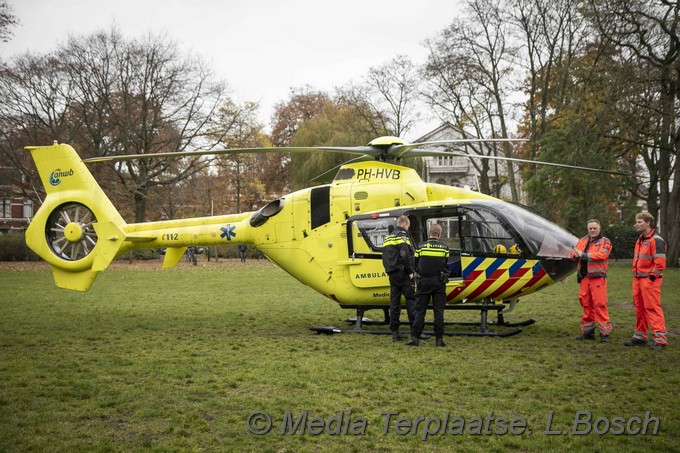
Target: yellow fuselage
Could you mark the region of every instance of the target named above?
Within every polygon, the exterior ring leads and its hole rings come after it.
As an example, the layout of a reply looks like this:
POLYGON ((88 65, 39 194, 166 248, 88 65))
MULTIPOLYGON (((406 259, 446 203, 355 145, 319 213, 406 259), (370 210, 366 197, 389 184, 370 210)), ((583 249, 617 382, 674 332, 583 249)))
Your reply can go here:
MULTIPOLYGON (((344 306, 389 306, 389 282, 382 265, 380 250, 369 245, 352 223, 355 216, 395 217, 409 211, 445 208, 450 209, 485 201, 501 201, 477 192, 443 185, 424 183, 414 169, 380 162, 356 163, 342 166, 332 184, 297 191, 272 202, 258 211, 239 214, 132 224, 126 224, 73 149, 67 145, 35 147, 31 150, 48 195, 26 233, 27 244, 40 256, 51 264, 57 286, 86 292, 98 274, 115 258, 133 249, 167 248, 163 267, 171 267, 178 263, 187 246, 208 246, 234 244, 253 244, 272 261, 300 281, 344 306), (63 221, 63 210, 75 206, 75 211, 89 210, 96 219, 88 225, 63 221), (80 251, 77 247, 87 234, 90 244, 80 251), (71 243, 73 257, 66 256, 64 244, 71 243), (54 234, 64 235, 54 240, 54 234)), ((460 254, 462 276, 447 283, 448 302, 483 299, 504 300, 532 292, 553 281, 537 259, 509 255, 493 256, 460 254)))

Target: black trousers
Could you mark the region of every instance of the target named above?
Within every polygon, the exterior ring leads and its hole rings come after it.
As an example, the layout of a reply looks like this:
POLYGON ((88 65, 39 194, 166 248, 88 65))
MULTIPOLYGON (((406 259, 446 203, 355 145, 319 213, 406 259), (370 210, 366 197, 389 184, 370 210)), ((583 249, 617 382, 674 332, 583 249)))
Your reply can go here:
POLYGON ((417 338, 421 335, 424 329, 424 320, 429 301, 432 300, 434 316, 434 332, 436 338, 442 338, 444 330, 444 310, 446 298, 446 285, 440 281, 439 276, 433 277, 422 277, 418 289, 416 297, 415 318, 413 329, 413 335, 417 338))
POLYGON ((401 296, 404 296, 406 303, 406 308, 409 321, 412 328, 415 317, 415 302, 416 304, 414 283, 404 271, 396 271, 389 274, 390 288, 390 331, 395 332, 399 329, 401 306, 401 296))

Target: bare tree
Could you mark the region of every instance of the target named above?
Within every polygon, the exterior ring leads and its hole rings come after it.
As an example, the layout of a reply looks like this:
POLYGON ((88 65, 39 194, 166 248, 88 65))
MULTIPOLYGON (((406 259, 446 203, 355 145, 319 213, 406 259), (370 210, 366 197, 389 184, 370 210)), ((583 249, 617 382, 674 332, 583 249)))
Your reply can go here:
MULTIPOLYGON (((216 160, 218 176, 227 180, 230 186, 229 199, 236 212, 253 209, 257 206, 262 205, 266 198, 266 189, 268 184, 270 189, 276 182, 267 180, 268 176, 276 178, 270 171, 269 164, 269 154, 234 154, 220 157, 216 160)), ((263 132, 263 126, 257 119, 257 111, 259 107, 257 103, 247 102, 239 104, 229 100, 219 108, 211 131, 225 148, 258 148, 270 145, 269 140, 263 132)))
POLYGON ((28 179, 13 181, 14 185, 23 190, 25 196, 33 196, 33 187, 39 187, 39 180, 28 154, 22 150, 26 145, 49 145, 55 140, 66 142, 73 142, 76 136, 71 126, 67 106, 73 103, 76 96, 74 87, 64 70, 63 64, 53 53, 42 56, 25 55, 12 59, 0 72, 0 154, 5 163, 20 170, 20 174, 28 179))
MULTIPOLYGON (((142 39, 125 40, 116 28, 82 37, 72 37, 56 51, 43 56, 27 55, 10 60, 0 75, 0 122, 2 126, 0 148, 5 155, 16 156, 20 145, 50 144, 54 140, 73 144, 84 157, 196 150, 209 150, 220 141, 208 135, 208 120, 225 98, 226 86, 214 80, 210 68, 201 60, 180 54, 176 45, 162 36, 149 35, 142 39)), ((166 159, 125 161, 97 167, 94 171, 116 177, 105 181, 104 187, 117 185, 115 193, 126 192, 132 201, 135 221, 143 221, 146 217, 146 204, 150 189, 160 186, 175 184, 200 169, 204 163, 200 158, 166 159)))
POLYGON ((401 136, 409 131, 420 118, 415 106, 417 100, 419 80, 416 67, 410 59, 402 54, 383 65, 371 68, 360 84, 347 86, 338 90, 338 98, 353 108, 370 123, 374 125, 375 135, 384 135, 388 134, 401 136))
MULTIPOLYGON (((430 53, 424 74, 429 83, 423 94, 429 103, 440 115, 460 129, 468 132, 471 136, 483 138, 508 138, 510 134, 509 125, 511 76, 516 56, 516 50, 509 43, 508 21, 502 3, 486 0, 468 0, 466 4, 466 16, 456 20, 435 39, 428 41, 430 53)), ((512 165, 508 162, 505 174, 509 182, 512 200, 517 202, 519 197, 512 165)), ((483 179, 487 177, 487 163, 473 162, 483 179)), ((513 157, 510 143, 501 146, 501 152, 508 157, 513 157)), ((496 148, 476 147, 472 150, 479 153, 496 152, 496 148)))
MULTIPOLYGON (((520 149, 523 156, 533 159, 615 169, 621 153, 619 144, 607 137, 622 123, 614 114, 622 81, 618 79, 620 65, 616 59, 616 49, 598 39, 584 13, 582 0, 513 0, 512 17, 519 40, 523 43, 521 57, 526 73, 522 87, 528 96, 525 103, 525 115, 519 131, 531 141, 520 149)), ((630 197, 617 186, 621 182, 606 178, 596 181, 586 175, 549 167, 529 165, 522 167, 528 201, 538 209, 573 227, 580 225, 582 218, 596 216, 604 222, 616 222, 618 208, 622 208, 630 197)))
POLYGON ((548 113, 559 114, 569 92, 569 75, 572 62, 583 49, 588 35, 584 20, 578 13, 578 7, 582 0, 513 0, 511 14, 518 38, 522 44, 523 56, 522 61, 527 73, 524 88, 528 95, 526 106, 526 117, 528 124, 528 136, 531 140, 527 157, 536 158, 538 154, 539 139, 546 131, 548 113))
MULTIPOLYGON (((163 36, 148 35, 142 39, 125 40, 114 27, 109 32, 100 32, 84 37, 72 38, 60 49, 59 54, 79 95, 70 112, 73 124, 78 125, 81 133, 79 142, 85 155, 104 156, 122 154, 146 154, 161 152, 209 150, 219 142, 208 135, 209 119, 226 96, 225 84, 215 81, 210 68, 200 59, 180 54, 176 45, 163 36)), ((145 220, 147 195, 153 187, 174 184, 199 170, 204 163, 198 158, 158 159, 119 162, 114 165, 119 180, 133 201, 136 222, 145 220)))
POLYGON ((19 21, 15 15, 12 7, 7 1, 3 0, 0 3, 0 42, 8 42, 13 35, 11 28, 19 24, 19 21))

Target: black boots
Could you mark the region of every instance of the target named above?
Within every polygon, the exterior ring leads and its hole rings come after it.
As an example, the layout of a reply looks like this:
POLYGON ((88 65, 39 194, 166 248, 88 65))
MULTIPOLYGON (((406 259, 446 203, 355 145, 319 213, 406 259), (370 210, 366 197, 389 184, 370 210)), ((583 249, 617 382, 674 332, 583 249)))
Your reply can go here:
POLYGON ((648 345, 646 340, 642 340, 635 337, 633 337, 629 340, 627 340, 622 343, 626 346, 644 346, 648 345))
POLYGON ((594 332, 590 332, 586 333, 583 333, 583 334, 576 337, 577 340, 595 340, 595 336, 594 332))
MULTIPOLYGON (((407 346, 418 347, 420 346, 420 341, 422 338, 422 336, 418 337, 416 337, 412 335, 410 340, 404 344, 407 346)), ((442 338, 438 337, 439 338, 436 338, 435 346, 438 347, 444 347, 445 345, 442 338)), ((393 341, 398 341, 398 339, 394 339, 396 335, 400 335, 397 333, 393 333, 393 341)))

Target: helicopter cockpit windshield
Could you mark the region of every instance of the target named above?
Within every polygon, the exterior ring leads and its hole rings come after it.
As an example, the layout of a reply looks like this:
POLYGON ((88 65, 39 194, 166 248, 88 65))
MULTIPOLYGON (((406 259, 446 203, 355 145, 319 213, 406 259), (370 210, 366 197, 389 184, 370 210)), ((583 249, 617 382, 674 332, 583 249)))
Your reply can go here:
POLYGON ((571 249, 575 246, 578 240, 575 236, 562 229, 555 224, 521 207, 507 203, 500 204, 493 202, 487 203, 502 213, 508 222, 517 231, 521 234, 526 244, 537 257, 556 258, 569 258, 571 249))

